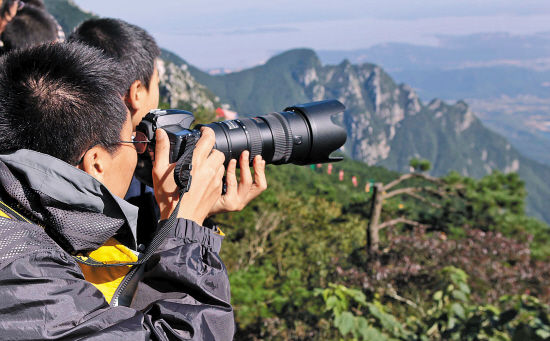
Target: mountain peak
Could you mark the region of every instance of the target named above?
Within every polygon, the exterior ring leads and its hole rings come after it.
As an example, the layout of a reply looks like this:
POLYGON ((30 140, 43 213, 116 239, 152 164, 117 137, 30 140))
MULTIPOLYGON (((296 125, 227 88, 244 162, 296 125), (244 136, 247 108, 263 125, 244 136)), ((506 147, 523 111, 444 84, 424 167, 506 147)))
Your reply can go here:
POLYGON ((350 60, 346 58, 344 59, 343 59, 341 63, 340 62, 339 66, 345 67, 349 65, 352 65, 350 61, 348 61, 350 60))
POLYGON ((469 105, 463 100, 458 100, 455 104, 454 106, 462 111, 468 111, 469 107, 469 105))
POLYGON ((316 53, 312 49, 302 48, 287 51, 277 55, 271 58, 267 61, 266 65, 286 65, 290 66, 295 65, 301 65, 305 66, 316 67, 321 66, 320 60, 316 53))

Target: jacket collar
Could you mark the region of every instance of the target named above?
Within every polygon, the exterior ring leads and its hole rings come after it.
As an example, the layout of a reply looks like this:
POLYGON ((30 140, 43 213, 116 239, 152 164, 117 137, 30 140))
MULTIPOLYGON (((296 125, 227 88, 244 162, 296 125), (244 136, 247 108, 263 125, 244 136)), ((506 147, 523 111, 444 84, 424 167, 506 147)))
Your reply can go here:
MULTIPOLYGON (((95 240, 89 236, 81 236, 88 233, 94 237, 94 228, 84 232, 82 225, 86 225, 83 220, 81 226, 63 226, 58 228, 61 234, 67 232, 73 236, 78 235, 85 239, 85 244, 101 245, 106 241, 105 236, 112 232, 111 236, 118 232, 124 225, 131 233, 130 241, 133 245, 128 246, 135 248, 138 208, 113 194, 100 182, 85 172, 67 163, 49 155, 30 150, 22 149, 9 154, 0 155, 0 162, 4 163, 12 173, 22 175, 16 177, 40 197, 41 202, 46 208, 47 212, 46 216, 50 215, 58 209, 64 209, 64 216, 73 212, 84 214, 93 215, 92 221, 100 221, 103 215, 107 229, 96 235, 101 236, 95 240)), ((70 247, 75 251, 89 248, 69 240, 70 247)), ((43 215, 38 214, 39 218, 46 219, 43 215)), ((74 219, 80 219, 76 215, 74 219)))

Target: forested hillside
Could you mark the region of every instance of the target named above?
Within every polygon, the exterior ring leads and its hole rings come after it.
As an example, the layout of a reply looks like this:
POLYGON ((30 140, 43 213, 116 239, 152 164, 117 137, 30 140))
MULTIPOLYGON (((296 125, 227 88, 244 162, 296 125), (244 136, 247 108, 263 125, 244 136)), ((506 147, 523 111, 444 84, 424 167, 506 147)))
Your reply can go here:
POLYGON ((86 11, 85 11, 77 6, 73 1, 69 0, 45 0, 44 2, 47 10, 55 17, 58 22, 62 27, 66 35, 70 34, 75 27, 83 21, 96 16, 91 13, 86 11))
POLYGON ((244 212, 216 217, 226 235, 222 255, 230 272, 232 296, 239 329, 236 340, 336 340, 340 338, 364 340, 435 340, 447 339, 542 340, 550 336, 548 313, 550 274, 547 226, 522 214, 524 190, 517 175, 494 174, 478 181, 455 174, 443 179, 437 187, 421 179, 403 181, 396 190, 427 188, 415 196, 397 195, 384 201, 380 223, 387 223, 398 218, 409 220, 406 224, 387 225, 381 230, 379 247, 369 254, 366 249, 367 234, 372 204, 372 192, 366 193, 363 186, 354 187, 349 178, 353 175, 386 183, 398 178, 400 174, 352 161, 334 164, 333 174, 327 174, 327 167, 268 166, 269 189, 244 212), (345 170, 344 182, 338 181, 339 170, 345 170), (443 196, 431 196, 432 192, 442 192, 443 196))

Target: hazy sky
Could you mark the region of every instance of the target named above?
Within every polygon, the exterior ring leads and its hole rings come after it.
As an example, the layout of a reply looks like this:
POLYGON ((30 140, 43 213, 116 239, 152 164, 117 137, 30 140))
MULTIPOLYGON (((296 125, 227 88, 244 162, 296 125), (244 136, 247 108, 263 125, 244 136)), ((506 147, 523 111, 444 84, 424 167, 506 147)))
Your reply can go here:
POLYGON ((365 48, 382 42, 406 42, 418 44, 437 44, 436 35, 444 34, 459 35, 483 32, 506 32, 521 34, 550 31, 550 0, 391 0, 344 0, 336 1, 290 0, 251 1, 237 0, 226 1, 216 0, 190 1, 182 0, 74 0, 80 7, 104 17, 117 17, 145 28, 156 38, 160 46, 175 52, 192 64, 204 69, 221 67, 236 68, 254 65, 264 61, 275 53, 297 47, 310 47, 315 49, 347 50, 365 48))

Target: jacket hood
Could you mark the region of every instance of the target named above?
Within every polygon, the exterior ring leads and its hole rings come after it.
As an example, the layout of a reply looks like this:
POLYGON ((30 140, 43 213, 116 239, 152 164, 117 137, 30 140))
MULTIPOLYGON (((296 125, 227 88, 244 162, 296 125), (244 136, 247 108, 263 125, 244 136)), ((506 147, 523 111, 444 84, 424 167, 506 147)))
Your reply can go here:
POLYGON ((113 194, 100 182, 85 172, 63 161, 49 155, 29 150, 23 149, 12 153, 0 155, 0 198, 18 206, 16 210, 23 208, 27 212, 18 212, 45 227, 47 233, 68 252, 77 252, 97 249, 108 239, 116 235, 117 239, 132 248, 136 247, 136 231, 138 208, 113 194))

